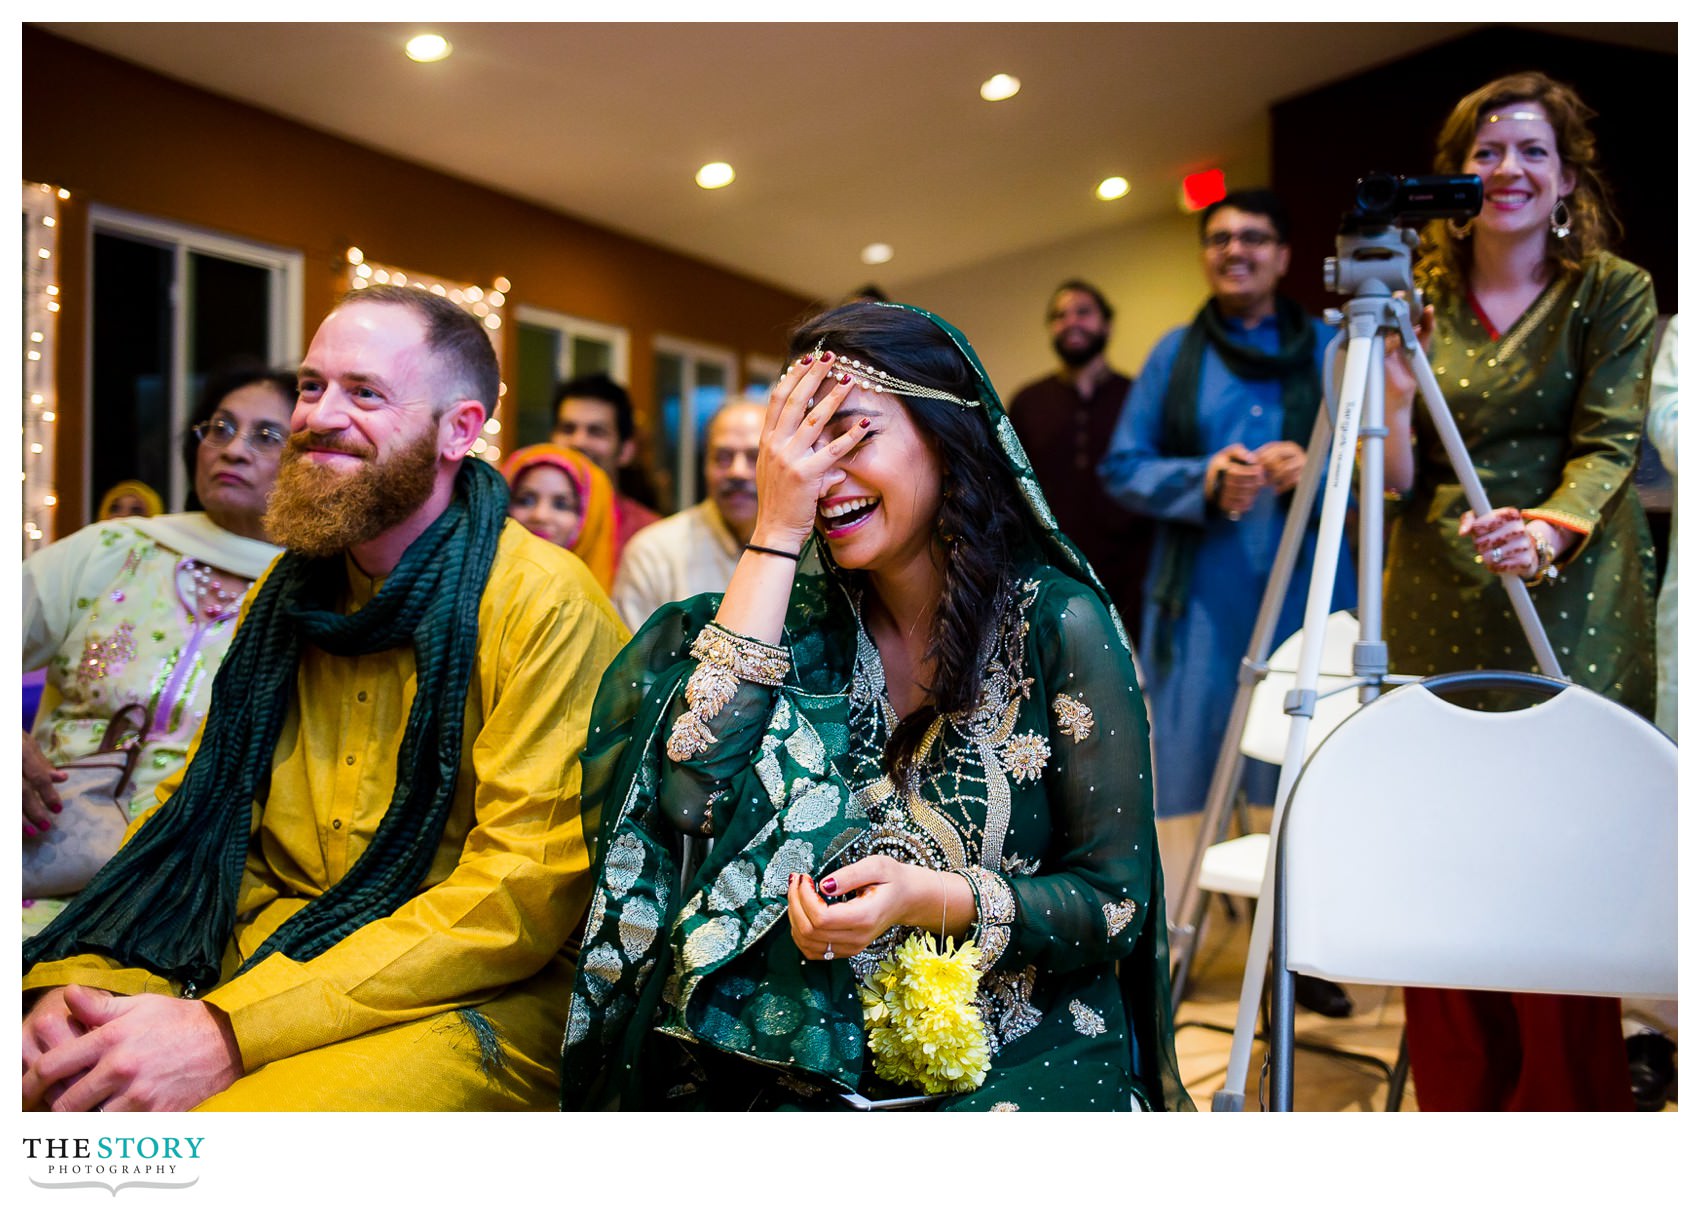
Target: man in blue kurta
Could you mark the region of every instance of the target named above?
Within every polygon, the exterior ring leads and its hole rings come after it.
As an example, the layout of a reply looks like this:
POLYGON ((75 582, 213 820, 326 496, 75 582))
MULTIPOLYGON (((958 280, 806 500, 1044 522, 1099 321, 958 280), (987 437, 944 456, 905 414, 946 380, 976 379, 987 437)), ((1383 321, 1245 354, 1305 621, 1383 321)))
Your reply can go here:
MULTIPOLYGON (((1155 346, 1128 397, 1100 472, 1106 491, 1122 505, 1160 521, 1146 587, 1140 657, 1151 705, 1160 852, 1168 888, 1179 888, 1195 850, 1200 817, 1236 691, 1238 666, 1246 652, 1320 401, 1322 364, 1330 330, 1276 290, 1291 256, 1285 207, 1269 190, 1241 190, 1207 207, 1201 215, 1202 261, 1211 296, 1193 321, 1166 334, 1155 346)), ((1287 637, 1301 624, 1314 532, 1287 592, 1275 638, 1287 637)), ((1276 769, 1248 759, 1245 786, 1252 803, 1272 802, 1276 769)), ((1336 987, 1333 996, 1308 988, 1300 1000, 1325 1013, 1349 1014, 1350 1003, 1336 987)), ((1355 576, 1343 552, 1334 609, 1355 604, 1355 576)))

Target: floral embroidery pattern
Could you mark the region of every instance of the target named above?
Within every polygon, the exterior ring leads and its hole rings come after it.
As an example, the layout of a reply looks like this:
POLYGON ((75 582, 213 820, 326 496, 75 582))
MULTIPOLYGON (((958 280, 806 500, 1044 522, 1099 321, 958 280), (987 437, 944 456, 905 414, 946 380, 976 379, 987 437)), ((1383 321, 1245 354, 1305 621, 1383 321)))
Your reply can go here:
POLYGON ((1017 973, 988 973, 983 976, 976 1002, 988 1034, 988 1043, 994 1056, 1004 1047, 1024 1035, 1042 1022, 1042 1014, 1032 1001, 1037 971, 1035 966, 1030 965, 1017 973))
POLYGON ((1095 722, 1091 709, 1084 703, 1064 694, 1058 694, 1054 699, 1052 705, 1059 731, 1078 743, 1088 740, 1093 730, 1095 722))
POLYGON ((133 626, 128 622, 123 622, 115 629, 109 638, 103 640, 97 635, 90 635, 77 668, 76 678, 84 683, 105 678, 120 671, 124 664, 136 657, 137 647, 133 626))
POLYGON ((1083 1036, 1094 1037, 1102 1034, 1107 1030, 1105 1020, 1101 1014, 1078 999, 1071 1001, 1068 1008, 1073 1017, 1074 1029, 1083 1036))
POLYGON ((1048 741, 1035 733, 1029 732, 1011 737, 1004 747, 1001 756, 1006 764, 1010 775, 1017 783, 1037 780, 1042 774, 1051 752, 1048 741))
POLYGON ((1103 905, 1103 910, 1108 929, 1108 936, 1112 939, 1128 926, 1138 912, 1138 903, 1132 899, 1127 899, 1120 902, 1103 905))
POLYGON ((1007 1112, 1018 1112, 1020 1109, 1018 1104, 1010 1101, 999 1101, 991 1106, 988 1110, 992 1112, 1006 1113, 1007 1112))

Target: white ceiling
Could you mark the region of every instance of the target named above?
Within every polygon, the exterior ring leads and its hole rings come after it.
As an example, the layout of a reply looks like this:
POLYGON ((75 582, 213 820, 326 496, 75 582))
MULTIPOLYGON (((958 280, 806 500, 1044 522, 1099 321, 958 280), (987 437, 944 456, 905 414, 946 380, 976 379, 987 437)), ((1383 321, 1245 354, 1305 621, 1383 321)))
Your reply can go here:
POLYGON ((1182 173, 1260 154, 1270 104, 1460 34, 1477 23, 1340 23, 1288 24, 675 24, 42 23, 42 28, 170 76, 384 151, 805 294, 831 298, 870 278, 891 286, 1172 211, 1182 173), (404 39, 427 28, 448 37, 455 53, 439 64, 416 65, 400 53, 404 39), (1017 98, 992 105, 978 99, 979 82, 998 71, 1021 78, 1017 98), (713 159, 731 162, 738 180, 712 193, 694 186, 695 169, 713 159), (1115 173, 1132 181, 1132 192, 1113 204, 1094 198, 1096 182, 1115 173), (874 240, 892 244, 897 256, 883 267, 862 266, 858 251, 874 240))

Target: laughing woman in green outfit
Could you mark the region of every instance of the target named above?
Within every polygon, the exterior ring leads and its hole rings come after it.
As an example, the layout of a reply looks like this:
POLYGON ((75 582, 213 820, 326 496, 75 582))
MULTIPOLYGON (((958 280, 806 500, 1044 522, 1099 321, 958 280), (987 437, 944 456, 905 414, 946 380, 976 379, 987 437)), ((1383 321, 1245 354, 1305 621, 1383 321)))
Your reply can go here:
MULTIPOLYGON (((1532 653, 1497 579, 1503 571, 1525 578, 1562 669, 1574 680, 1650 718, 1655 688, 1651 540, 1632 478, 1648 405, 1648 371, 1657 306, 1649 274, 1605 250, 1611 219, 1583 104, 1571 89, 1536 72, 1496 79, 1459 102, 1440 137, 1436 171, 1479 174, 1485 187, 1482 211, 1468 226, 1435 224, 1418 278, 1433 305, 1429 359, 1494 511, 1474 517, 1426 414, 1412 415, 1414 384, 1402 357, 1388 359, 1386 488, 1404 495, 1389 545, 1385 609, 1390 664, 1397 673, 1424 675, 1463 669, 1535 669, 1532 653)), ((1412 990, 1406 998, 1412 1073, 1424 1109, 1628 1108, 1628 1078, 1616 1000, 1412 990)), ((1505 756, 1510 793, 1520 766, 1600 758, 1536 753, 1505 756)))
POLYGON ((1122 1110, 1190 1107, 1174 1065, 1164 906, 1155 844, 1146 713, 1125 634, 1096 575, 1056 526, 998 398, 965 337, 936 317, 905 305, 856 302, 812 319, 793 337, 794 362, 772 393, 758 463, 759 520, 725 595, 700 596, 656 613, 604 678, 585 757, 587 811, 598 812, 597 882, 568 1020, 562 1102, 567 1108, 844 1108, 846 1092, 876 1099, 933 1095, 935 1107, 966 1110, 1122 1110))

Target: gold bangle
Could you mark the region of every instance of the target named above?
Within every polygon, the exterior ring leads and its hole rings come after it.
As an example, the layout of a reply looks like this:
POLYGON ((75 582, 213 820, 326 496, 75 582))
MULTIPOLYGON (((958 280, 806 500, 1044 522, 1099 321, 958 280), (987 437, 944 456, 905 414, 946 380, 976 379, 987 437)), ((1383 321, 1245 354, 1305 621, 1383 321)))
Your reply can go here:
POLYGON ((1557 578, 1557 570, 1555 566, 1556 554, 1552 545, 1543 535, 1530 531, 1530 537, 1535 549, 1536 559, 1536 568, 1531 574, 1523 579, 1524 583, 1531 588, 1537 587, 1557 578))

